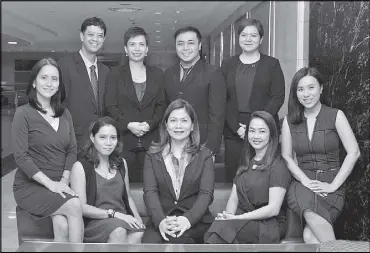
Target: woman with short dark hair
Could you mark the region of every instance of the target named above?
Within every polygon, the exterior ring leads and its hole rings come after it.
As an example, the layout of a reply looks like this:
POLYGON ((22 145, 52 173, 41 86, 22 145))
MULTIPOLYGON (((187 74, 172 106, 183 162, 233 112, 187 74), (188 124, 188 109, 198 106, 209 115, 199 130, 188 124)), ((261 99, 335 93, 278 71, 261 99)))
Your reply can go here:
POLYGON ((70 171, 74 162, 76 161, 77 153, 76 141, 71 114, 62 104, 65 93, 59 66, 52 58, 39 60, 32 69, 31 76, 26 93, 30 103, 18 107, 14 116, 11 132, 13 153, 18 169, 16 173, 13 188, 15 201, 19 207, 40 218, 51 217, 53 225, 54 241, 82 242, 83 234, 83 227, 81 203, 69 186, 70 171))
POLYGON ((342 111, 322 104, 320 100, 323 87, 323 79, 317 68, 305 67, 295 73, 292 81, 288 104, 288 115, 284 119, 282 127, 282 155, 295 179, 290 186, 287 195, 287 201, 290 208, 300 217, 302 225, 304 225, 303 238, 306 243, 320 243, 335 239, 333 226, 344 205, 345 188, 344 184, 360 155, 358 144, 347 119, 342 111), (340 151, 340 143, 341 141, 347 153, 343 162, 341 164, 340 151))
POLYGON ((176 99, 168 106, 160 125, 160 143, 153 143, 149 150, 145 159, 144 170, 144 200, 150 219, 143 237, 143 243, 203 243, 203 236, 213 219, 208 207, 212 203, 214 188, 214 166, 211 151, 200 144, 200 136, 198 119, 192 106, 186 100, 176 99))
POLYGON ((291 177, 288 169, 278 150, 279 140, 278 132, 274 118, 268 112, 262 111, 256 111, 251 114, 251 118, 244 144, 240 165, 234 181, 231 193, 225 211, 219 213, 214 222, 204 237, 205 243, 227 243, 244 244, 248 243, 252 244, 263 243, 268 244, 275 243, 279 243, 285 234, 285 209, 282 207, 286 191, 289 186, 291 177))

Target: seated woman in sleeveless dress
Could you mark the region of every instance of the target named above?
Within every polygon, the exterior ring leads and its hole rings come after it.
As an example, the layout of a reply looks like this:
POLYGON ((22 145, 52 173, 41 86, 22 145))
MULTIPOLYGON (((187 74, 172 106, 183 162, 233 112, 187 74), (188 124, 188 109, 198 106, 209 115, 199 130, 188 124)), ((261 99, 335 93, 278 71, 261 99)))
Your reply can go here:
POLYGON ((344 205, 344 189, 343 184, 351 172, 360 154, 358 145, 352 130, 344 113, 340 110, 326 106, 320 102, 320 97, 323 87, 323 80, 317 69, 304 67, 293 76, 288 105, 288 116, 283 120, 282 133, 282 155, 285 160, 290 171, 295 178, 289 188, 287 195, 287 201, 290 208, 299 216, 304 227, 303 238, 306 243, 317 243, 335 240, 333 225, 344 205), (342 164, 340 164, 340 142, 342 142, 347 154, 342 164))
POLYGON ((209 206, 212 202, 214 190, 214 166, 212 153, 208 148, 200 144, 200 138, 199 125, 195 111, 189 103, 182 99, 176 99, 168 106, 160 125, 160 142, 152 144, 145 159, 144 166, 144 201, 150 217, 143 239, 143 243, 175 243, 186 244, 203 243, 203 236, 214 219, 209 210, 209 206))
POLYGON ((247 128, 247 134, 244 142, 243 155, 236 175, 234 179, 231 193, 224 212, 218 214, 212 225, 205 235, 204 238, 205 243, 230 243, 237 244, 278 243, 285 236, 285 210, 282 206, 285 194, 290 182, 291 177, 284 161, 281 157, 278 151, 278 132, 274 118, 268 112, 262 111, 256 111, 251 114, 251 119, 247 128))
POLYGON ((140 243, 145 227, 135 205, 130 193, 126 161, 119 156, 123 145, 120 141, 119 131, 117 131, 116 121, 109 117, 103 117, 92 123, 90 130, 90 137, 83 149, 79 159, 73 166, 71 174, 71 187, 79 196, 82 203, 82 208, 85 224, 84 242, 91 243, 140 243))
POLYGON ((82 242, 83 236, 83 226, 81 202, 69 186, 70 171, 77 157, 77 147, 71 114, 62 104, 65 97, 65 89, 61 77, 61 71, 59 66, 51 57, 39 60, 32 69, 26 94, 28 98, 29 103, 18 107, 14 116, 11 131, 13 154, 18 168, 15 177, 13 187, 14 197, 18 206, 32 214, 36 220, 51 216, 55 241, 72 242, 82 242))

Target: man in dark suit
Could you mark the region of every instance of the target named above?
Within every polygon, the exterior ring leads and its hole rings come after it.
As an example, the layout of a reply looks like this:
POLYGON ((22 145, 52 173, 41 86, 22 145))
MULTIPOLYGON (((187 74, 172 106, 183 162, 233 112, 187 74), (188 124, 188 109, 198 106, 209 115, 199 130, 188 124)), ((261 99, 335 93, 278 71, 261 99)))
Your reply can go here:
POLYGON ((220 147, 224 122, 225 112, 226 90, 226 85, 221 73, 216 67, 209 64, 200 59, 201 39, 201 35, 198 29, 194 27, 189 26, 180 29, 176 31, 174 36, 176 41, 176 50, 177 54, 180 59, 179 63, 167 69, 164 75, 164 82, 167 104, 179 98, 186 100, 191 104, 196 112, 200 126, 201 143, 206 143, 206 145, 214 154, 218 152, 220 147))
POLYGON ((79 150, 88 138, 89 128, 90 124, 98 118, 103 115, 103 101, 106 77, 109 71, 109 68, 97 60, 97 53, 102 47, 106 37, 106 33, 107 29, 105 23, 100 18, 92 17, 84 20, 81 26, 80 37, 82 44, 82 48, 77 52, 58 61, 62 71, 62 76, 66 91, 65 105, 69 110, 72 116, 77 143, 79 150))

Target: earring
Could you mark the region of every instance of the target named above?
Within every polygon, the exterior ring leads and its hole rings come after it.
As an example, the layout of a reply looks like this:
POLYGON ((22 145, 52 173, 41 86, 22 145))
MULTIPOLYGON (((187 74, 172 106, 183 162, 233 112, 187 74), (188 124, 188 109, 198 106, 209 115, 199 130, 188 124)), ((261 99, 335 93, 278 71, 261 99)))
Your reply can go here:
POLYGON ((128 56, 127 52, 126 55, 127 56, 128 56))

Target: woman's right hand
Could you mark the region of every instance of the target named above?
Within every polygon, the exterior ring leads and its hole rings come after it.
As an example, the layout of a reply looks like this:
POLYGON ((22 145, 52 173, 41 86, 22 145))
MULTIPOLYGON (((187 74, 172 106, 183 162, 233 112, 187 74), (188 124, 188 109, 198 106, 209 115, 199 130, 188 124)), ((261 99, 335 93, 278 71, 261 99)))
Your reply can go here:
POLYGON ((61 194, 60 195, 64 198, 66 198, 67 197, 63 194, 66 193, 67 193, 71 195, 72 196, 77 196, 77 195, 68 185, 63 182, 59 181, 51 181, 50 185, 48 187, 49 190, 55 193, 61 194))
POLYGON ((170 240, 166 237, 166 233, 167 234, 173 237, 176 237, 175 232, 177 231, 172 230, 173 226, 174 226, 177 218, 175 217, 177 216, 168 216, 160 222, 159 226, 159 230, 161 235, 164 240, 168 241, 170 240))
POLYGON ((327 195, 327 193, 323 192, 315 192, 313 188, 316 181, 317 180, 312 180, 308 178, 306 179, 305 179, 301 181, 302 185, 309 189, 317 194, 322 197, 326 197, 327 195))
POLYGON ((143 224, 134 217, 131 215, 124 214, 119 212, 115 212, 115 213, 114 217, 125 221, 127 223, 128 223, 130 227, 140 229, 145 227, 144 224, 143 224))

